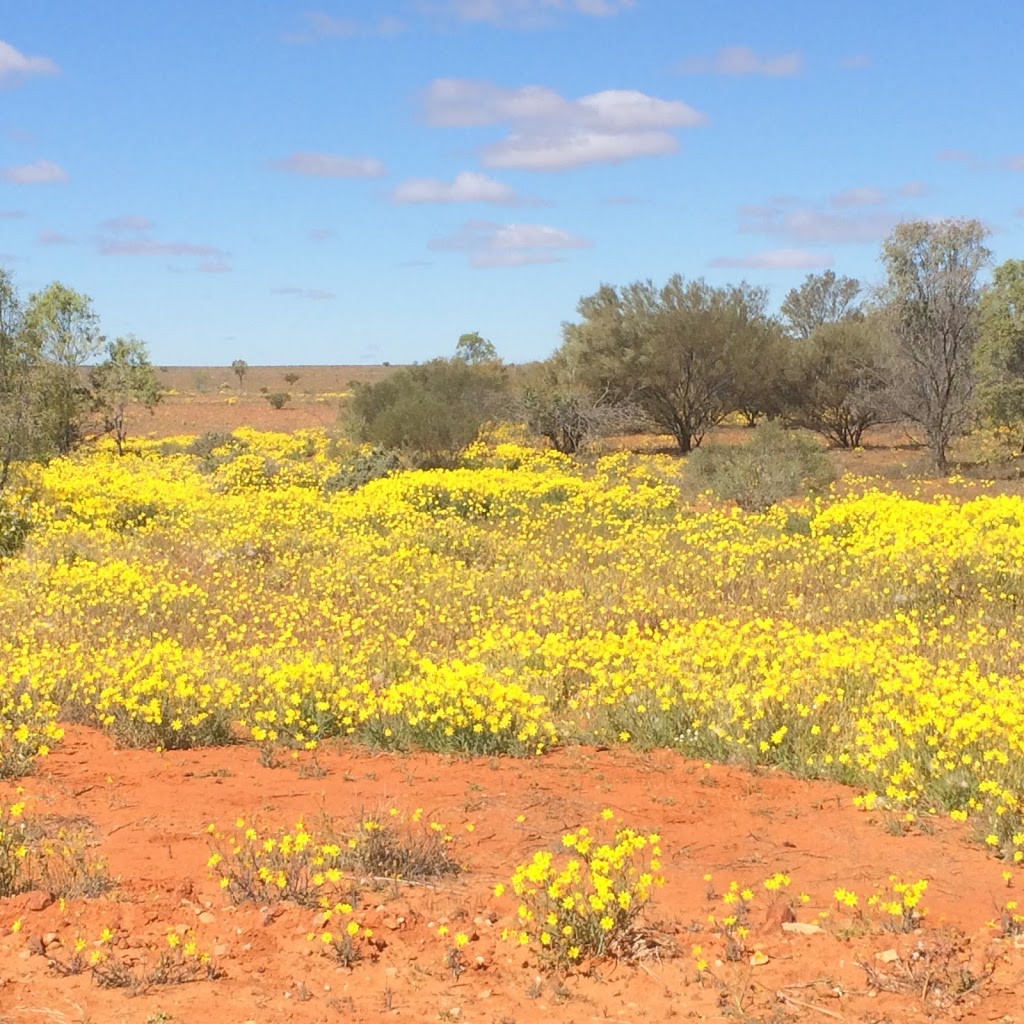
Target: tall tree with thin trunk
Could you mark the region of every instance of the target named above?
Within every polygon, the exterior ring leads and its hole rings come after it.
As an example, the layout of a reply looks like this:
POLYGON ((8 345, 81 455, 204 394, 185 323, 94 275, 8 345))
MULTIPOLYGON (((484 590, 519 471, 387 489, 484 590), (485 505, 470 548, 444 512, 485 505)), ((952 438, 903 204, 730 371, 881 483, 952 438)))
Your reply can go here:
POLYGON ((807 341, 821 326, 859 318, 862 314, 862 306, 857 300, 861 292, 860 282, 853 278, 836 275, 832 270, 819 274, 808 274, 801 286, 790 290, 780 307, 780 313, 791 337, 807 341))
POLYGON ((977 405, 984 419, 989 423, 1008 432, 1018 451, 1024 451, 1024 260, 1010 259, 994 269, 992 286, 985 291, 980 302, 981 335, 975 354, 975 367, 978 379, 977 405))
POLYGON ((154 367, 150 363, 146 346, 141 340, 130 335, 108 343, 106 360, 91 368, 89 375, 94 410, 101 415, 104 430, 113 434, 119 455, 123 455, 127 431, 127 416, 130 405, 140 405, 150 410, 159 402, 161 395, 154 367))
POLYGON ((893 355, 891 400, 897 413, 921 429, 936 471, 947 473, 950 441, 968 425, 973 387, 972 357, 979 337, 979 275, 991 255, 985 244, 989 231, 977 220, 951 219, 938 222, 921 221, 901 223, 883 243, 882 258, 888 277, 881 293, 893 355))

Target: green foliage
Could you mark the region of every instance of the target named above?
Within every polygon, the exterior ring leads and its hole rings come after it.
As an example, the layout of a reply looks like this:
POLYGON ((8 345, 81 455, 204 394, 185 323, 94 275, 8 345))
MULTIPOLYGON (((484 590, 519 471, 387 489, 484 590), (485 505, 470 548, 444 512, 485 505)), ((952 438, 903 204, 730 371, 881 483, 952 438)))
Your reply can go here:
POLYGON ((782 407, 789 423, 818 432, 840 448, 859 447, 866 429, 888 420, 888 355, 881 325, 874 320, 853 319, 820 325, 808 338, 793 342, 780 388, 782 407))
POLYGON ((21 550, 32 526, 30 518, 0 498, 0 558, 13 556, 21 550))
POLYGON ((371 481, 385 477, 401 468, 401 460, 397 453, 381 447, 375 447, 367 451, 359 450, 333 474, 325 480, 323 487, 325 494, 330 495, 342 491, 355 491, 371 481))
POLYGON ((495 347, 489 340, 485 339, 477 332, 472 332, 461 335, 457 344, 454 358, 473 365, 496 361, 498 357, 495 347))
POLYGON ((860 319, 863 314, 862 306, 856 301, 861 291, 861 284, 857 279, 836 275, 832 270, 819 274, 808 274, 801 286, 790 290, 779 308, 790 336, 797 339, 809 340, 822 326, 860 319))
POLYGON ((882 257, 888 276, 883 293, 886 317, 893 344, 891 401, 898 415, 922 428, 935 468, 942 474, 948 469, 947 450, 953 438, 967 427, 973 388, 973 354, 979 335, 979 273, 992 255, 984 244, 989 231, 978 220, 910 221, 899 225, 884 243, 882 257))
POLYGON ((982 416, 990 425, 1007 430, 1019 451, 1024 451, 1024 260, 1008 260, 994 269, 993 283, 980 300, 981 333, 974 360, 977 377, 977 406, 982 416))
POLYGON ((267 400, 273 409, 278 410, 282 409, 290 399, 290 395, 285 392, 273 392, 266 395, 267 400))
POLYGON ((241 388, 243 383, 244 378, 248 370, 248 365, 246 361, 241 359, 235 359, 231 364, 231 368, 232 370, 238 378, 239 384, 239 388, 241 388))
POLYGON ((811 438, 786 431, 773 420, 758 426, 749 441, 739 445, 720 445, 698 451, 688 460, 686 470, 688 478, 701 490, 708 489, 721 499, 731 500, 747 511, 762 512, 786 498, 803 495, 826 487, 834 476, 827 456, 811 438))
POLYGON ((474 440, 483 424, 499 413, 507 388, 504 367, 494 363, 472 364, 460 359, 436 359, 426 363, 402 368, 385 379, 373 384, 357 383, 352 393, 350 429, 356 440, 392 450, 416 453, 421 462, 449 458, 474 440))
POLYGON ((118 338, 107 345, 107 358, 89 371, 89 378, 93 409, 101 415, 104 432, 113 433, 119 454, 123 454, 127 431, 127 410, 132 405, 140 405, 150 410, 160 401, 161 393, 155 369, 150 363, 145 343, 130 334, 127 338, 118 338))
POLYGON ((606 285, 577 305, 583 321, 565 325, 561 353, 582 382, 616 400, 635 404, 658 426, 673 435, 684 455, 699 445, 708 428, 718 423, 730 412, 741 408, 759 412, 768 407, 770 396, 769 373, 777 330, 766 315, 767 292, 744 284, 716 288, 701 280, 687 282, 676 274, 661 288, 647 280, 619 289, 606 285))

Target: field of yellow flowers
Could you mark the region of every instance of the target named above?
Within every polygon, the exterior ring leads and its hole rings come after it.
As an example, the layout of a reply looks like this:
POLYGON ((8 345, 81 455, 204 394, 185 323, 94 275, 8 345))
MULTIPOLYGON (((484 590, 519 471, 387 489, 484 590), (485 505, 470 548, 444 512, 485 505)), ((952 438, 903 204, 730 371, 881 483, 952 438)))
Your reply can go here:
POLYGON ((755 514, 685 497, 676 459, 618 453, 586 463, 498 438, 473 445, 456 469, 400 472, 353 490, 330 485, 355 453, 314 430, 285 435, 240 431, 202 448, 187 438, 141 443, 125 458, 103 450, 30 470, 7 499, 32 525, 23 550, 0 564, 0 775, 20 776, 61 742, 63 722, 92 723, 126 746, 176 749, 249 741, 269 761, 290 748, 312 750, 333 739, 384 748, 535 757, 556 746, 583 744, 671 747, 703 760, 777 766, 801 775, 855 785, 863 803, 901 816, 933 813, 975 819, 981 839, 1011 861, 1024 859, 1024 668, 1024 500, 951 485, 951 495, 922 501, 853 481, 824 496, 755 514))

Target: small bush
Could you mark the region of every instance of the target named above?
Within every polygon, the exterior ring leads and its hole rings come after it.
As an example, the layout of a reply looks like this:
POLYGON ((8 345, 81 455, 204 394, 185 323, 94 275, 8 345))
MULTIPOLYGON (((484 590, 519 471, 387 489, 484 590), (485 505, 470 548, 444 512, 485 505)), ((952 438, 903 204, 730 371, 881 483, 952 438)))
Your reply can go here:
POLYGON ((786 498, 800 496, 826 487, 834 476, 827 455, 813 439, 786 431, 773 421, 758 426, 750 440, 740 445, 722 445, 699 449, 690 456, 687 463, 687 477, 701 490, 711 490, 718 498, 735 501, 745 511, 762 512, 786 498))
POLYGON ((401 461, 397 453, 382 447, 378 446, 366 451, 359 451, 345 464, 324 482, 323 487, 325 494, 329 495, 342 491, 354 491, 374 480, 383 478, 401 468, 401 461))
MULTIPOLYGON (((521 945, 532 945, 543 959, 558 967, 567 967, 593 957, 611 956, 628 961, 643 944, 640 922, 655 887, 664 884, 660 872, 660 836, 613 824, 615 815, 606 809, 595 832, 584 826, 562 836, 562 852, 554 854, 548 850, 538 850, 529 862, 517 866, 511 880, 512 893, 519 899, 518 931, 509 936, 521 945)), ((502 885, 495 890, 499 897, 505 891, 502 885)))
POLYGON ((31 529, 31 522, 29 518, 0 499, 0 558, 13 556, 20 551, 31 529))
POLYGON ((273 409, 278 410, 282 409, 290 399, 290 394, 283 392, 273 392, 266 396, 267 400, 273 409))

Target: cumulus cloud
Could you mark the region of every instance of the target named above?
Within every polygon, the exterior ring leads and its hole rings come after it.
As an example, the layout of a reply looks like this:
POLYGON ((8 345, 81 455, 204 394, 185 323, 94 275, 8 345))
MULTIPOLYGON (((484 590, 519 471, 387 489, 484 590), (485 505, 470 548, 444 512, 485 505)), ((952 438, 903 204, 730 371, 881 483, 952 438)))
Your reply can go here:
POLYGON ((297 151, 283 159, 270 161, 270 166, 276 170, 306 177, 339 178, 377 178, 385 176, 386 170, 383 164, 377 159, 366 156, 350 157, 313 152, 297 151))
POLYGON ((0 40, 0 87, 17 85, 26 78, 35 75, 50 75, 59 73, 59 69, 55 62, 45 57, 25 55, 4 40, 0 40))
POLYGON ((334 292, 320 289, 304 288, 292 286, 283 286, 272 289, 272 294, 291 297, 300 298, 313 301, 324 301, 334 299, 336 296, 334 292))
POLYGON ((546 225, 518 223, 504 225, 484 220, 469 220, 451 235, 432 240, 428 248, 437 251, 456 251, 469 253, 471 266, 481 268, 500 267, 559 262, 564 261, 563 251, 591 247, 592 241, 571 234, 561 229, 546 225))
POLYGON ((0 180, 15 184, 50 184, 66 182, 69 178, 67 172, 57 164, 47 160, 39 160, 30 164, 9 166, 0 170, 0 180))
POLYGON ((643 156, 656 156, 675 152, 679 145, 671 130, 705 124, 708 118, 682 101, 657 98, 635 90, 608 90, 571 100, 544 86, 532 86, 510 89, 489 82, 460 79, 437 79, 428 87, 423 101, 426 122, 437 127, 476 127, 507 124, 512 128, 506 137, 482 150, 482 162, 488 167, 542 171, 557 171, 593 163, 618 162, 643 156))
POLYGON ((457 175, 452 182, 428 178, 414 178, 401 182, 391 193, 392 202, 399 204, 442 204, 468 202, 485 203, 507 206, 541 205, 540 201, 521 196, 515 189, 478 172, 464 172, 457 175))
POLYGON ((784 248, 764 251, 740 257, 720 257, 712 260, 709 266, 724 268, 806 270, 824 269, 833 266, 833 258, 827 253, 795 248, 784 248))
POLYGON ((685 59, 676 67, 679 72, 685 74, 760 75, 775 77, 785 77, 797 75, 803 70, 803 56, 796 51, 776 56, 761 55, 748 46, 737 45, 724 47, 711 56, 698 56, 685 59))

